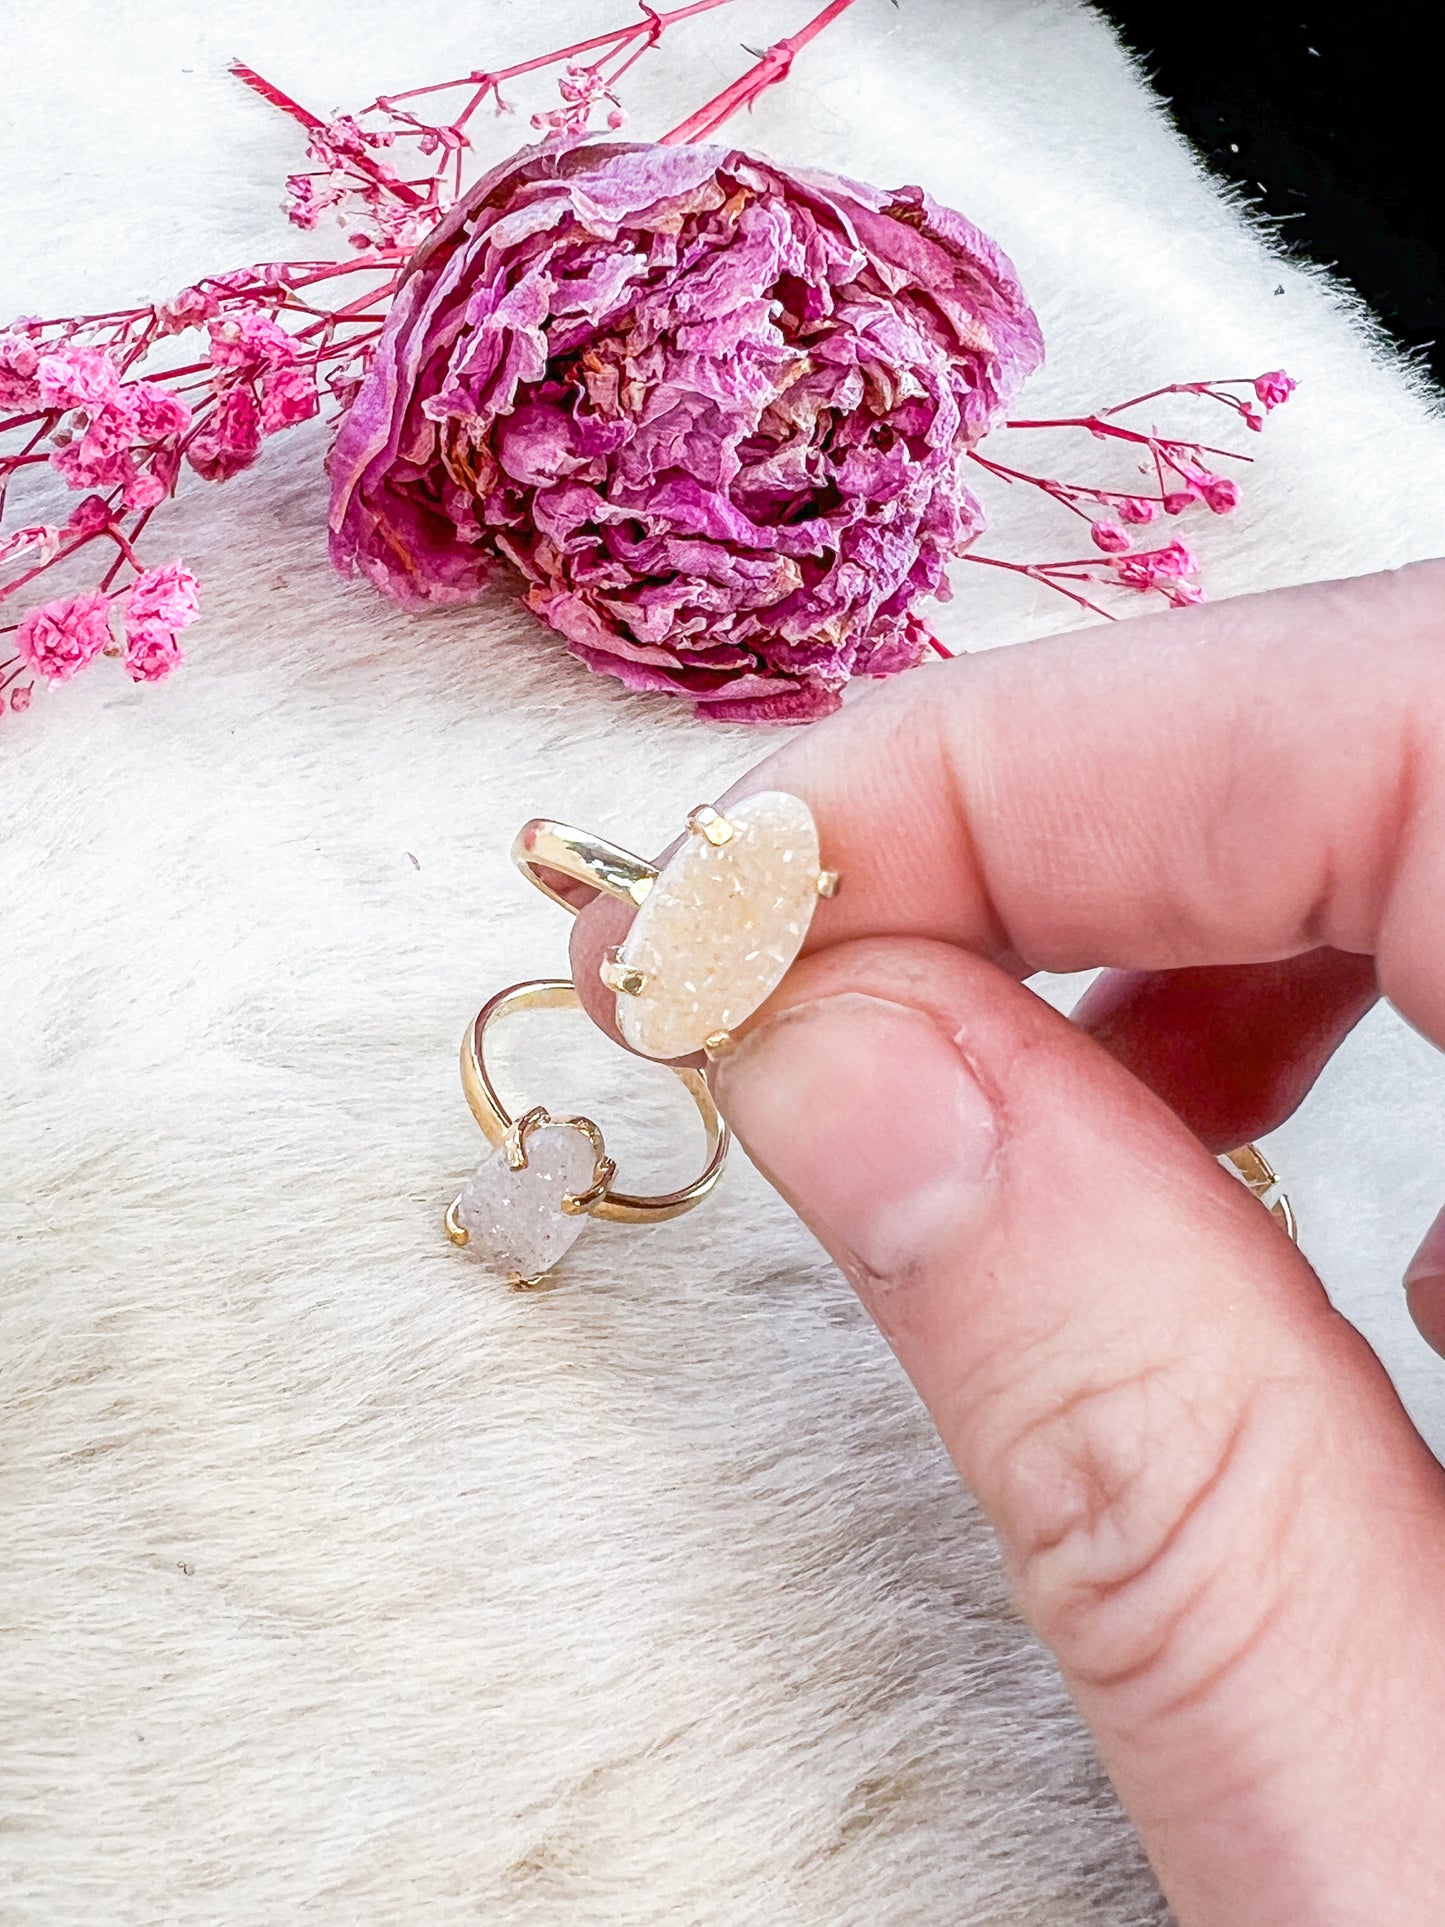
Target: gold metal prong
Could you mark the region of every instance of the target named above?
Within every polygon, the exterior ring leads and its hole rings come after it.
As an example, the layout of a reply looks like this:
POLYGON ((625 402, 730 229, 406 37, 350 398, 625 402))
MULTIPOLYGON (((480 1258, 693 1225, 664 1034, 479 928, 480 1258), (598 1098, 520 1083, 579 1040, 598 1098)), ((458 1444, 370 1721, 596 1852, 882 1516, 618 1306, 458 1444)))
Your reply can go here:
POLYGON ((552 1121, 545 1106, 536 1106, 514 1122, 502 1141, 509 1167, 517 1172, 527 1167, 526 1139, 531 1131, 552 1121))
POLYGON ((457 1214, 461 1200, 459 1195, 446 1210, 444 1221, 446 1233, 450 1241, 457 1247, 466 1247, 469 1243, 469 1233, 465 1226, 460 1223, 457 1214))
POLYGON ((818 873, 816 881, 817 894, 821 899, 832 899, 838 895, 841 885, 841 874, 830 870, 823 870, 818 873))
POLYGON ((687 817, 687 827, 690 832, 701 836, 715 847, 722 847, 732 841, 737 833, 735 825, 711 806, 703 805, 692 810, 687 817))
POLYGON ((642 905, 650 894, 657 880, 656 872, 638 878, 628 887, 627 894, 638 908, 642 905))
POLYGON ((614 946, 607 951, 599 968, 600 979, 605 986, 616 993, 632 997, 641 996, 647 981, 644 973, 622 962, 618 948, 614 946))
POLYGON ((730 1053, 735 1047, 735 1041, 731 1033, 725 1029, 712 1034, 704 1040, 703 1047, 704 1052, 709 1061, 716 1061, 730 1053))
POLYGON ((530 1292, 539 1288, 544 1280, 540 1277, 534 1278, 527 1278, 518 1273, 513 1273, 508 1275, 506 1282, 511 1289, 518 1292, 530 1292))
POLYGON ((565 1216, 589 1215, 594 1205, 605 1197, 616 1171, 615 1161, 606 1156, 599 1156, 595 1167, 593 1183, 583 1192, 563 1197, 560 1208, 565 1216))

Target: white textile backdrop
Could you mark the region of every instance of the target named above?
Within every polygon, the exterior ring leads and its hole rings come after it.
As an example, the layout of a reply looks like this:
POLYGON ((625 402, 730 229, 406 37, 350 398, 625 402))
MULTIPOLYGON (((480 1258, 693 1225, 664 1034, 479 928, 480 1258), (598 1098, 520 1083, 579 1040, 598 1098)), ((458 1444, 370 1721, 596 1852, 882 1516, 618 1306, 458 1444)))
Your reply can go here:
MULTIPOLYGON (((509 870, 510 835, 532 813, 558 814, 650 851, 765 746, 592 678, 500 594, 479 609, 408 617, 328 571, 321 433, 312 424, 223 491, 192 487, 170 524, 207 597, 186 670, 165 687, 133 690, 108 663, 0 728, 0 1486, 3 1497, 0 1920, 22 1927, 432 1927, 479 1920, 498 1927, 1145 1927, 1163 1908, 1050 1667, 1008 1611, 990 1542, 882 1344, 820 1252, 740 1159, 711 1208, 642 1236, 603 1227, 576 1247, 565 1288, 531 1300, 495 1288, 441 1239, 439 1213, 481 1146, 455 1081, 462 1022, 501 983, 563 967, 564 921, 509 870)), ((1042 314, 1051 360, 1029 393, 1039 412, 1104 402, 1176 377, 1290 368, 1301 392, 1257 443, 1243 511, 1198 531, 1215 594, 1396 563, 1439 548, 1445 433, 1427 398, 1323 279, 1282 262, 1201 174, 1102 23, 1067 0, 862 0, 735 133, 776 156, 930 189, 1000 237, 1042 314)), ((575 38, 626 13, 623 1, 35 0, 5 18, 0 314, 108 307, 167 294, 200 274, 295 250, 278 205, 299 133, 224 72, 235 53, 323 111, 575 38)), ((1364 1026, 1275 1145, 1327 1285, 1377 1345, 1438 1448, 1445 1440, 1445 1374, 1406 1326, 1397 1275, 1445 1186, 1445 1083, 1432 1053, 1385 1012, 1364 1026)), ((643 1163, 686 1113, 685 1099, 558 1018, 522 1040, 529 1099, 571 1094, 643 1163)), ((750 0, 675 31, 630 84, 635 132, 660 132, 813 10, 804 0, 750 0)), ((1067 605, 968 569, 941 626, 956 647, 989 647, 1064 624, 1067 605)), ((999 547, 1047 556, 1059 527, 1049 506, 1009 501, 999 547)), ((496 153, 524 120, 486 128, 496 153)))

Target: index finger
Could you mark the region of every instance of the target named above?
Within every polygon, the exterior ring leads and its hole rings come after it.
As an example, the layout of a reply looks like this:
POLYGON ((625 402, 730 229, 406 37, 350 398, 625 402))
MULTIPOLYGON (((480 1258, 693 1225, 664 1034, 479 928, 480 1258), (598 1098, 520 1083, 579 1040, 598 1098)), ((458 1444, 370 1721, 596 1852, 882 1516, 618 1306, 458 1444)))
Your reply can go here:
MULTIPOLYGON (((1031 643, 913 671, 783 744, 729 793, 784 788, 807 799, 818 821, 827 864, 843 874, 844 889, 815 916, 808 948, 875 935, 943 939, 1020 970, 1151 969, 1277 961, 1323 946, 1375 955, 1382 989, 1408 1019, 1439 1043, 1445 1038, 1445 563, 1425 563, 1385 575, 1273 592, 1031 643)), ((581 918, 579 985, 616 932, 619 905, 596 904, 581 918)))

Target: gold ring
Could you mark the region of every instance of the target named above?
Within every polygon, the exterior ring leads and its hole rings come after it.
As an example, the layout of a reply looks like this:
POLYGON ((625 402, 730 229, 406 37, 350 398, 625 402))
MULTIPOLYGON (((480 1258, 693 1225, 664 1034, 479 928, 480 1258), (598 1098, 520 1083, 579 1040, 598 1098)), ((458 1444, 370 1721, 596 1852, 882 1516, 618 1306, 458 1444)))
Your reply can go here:
POLYGON ((753 1014, 777 988, 803 946, 819 901, 836 895, 840 877, 821 865, 817 827, 807 802, 789 793, 763 790, 740 799, 722 811, 704 804, 690 812, 685 835, 660 869, 607 840, 546 818, 524 825, 513 845, 514 862, 538 889, 574 914, 599 892, 629 903, 637 912, 625 938, 600 964, 601 981, 616 997, 616 1023, 625 1042, 640 1055, 671 1062, 703 1052, 714 1059, 730 1048, 732 1030, 753 1014))
POLYGON ((658 869, 615 844, 549 819, 535 819, 527 823, 514 840, 511 853, 514 863, 537 889, 574 915, 599 891, 640 907, 658 876, 658 869), (565 880, 582 888, 567 894, 560 886, 565 880))
POLYGON ((575 987, 569 979, 546 979, 517 984, 492 997, 466 1029, 461 1048, 461 1078, 469 1107, 494 1149, 449 1207, 444 1220, 449 1238, 492 1264, 517 1288, 534 1288, 563 1256, 590 1217, 614 1223, 651 1224, 681 1216, 709 1195, 722 1173, 730 1137, 701 1073, 683 1068, 674 1070, 701 1114, 709 1158, 700 1176, 682 1189, 654 1196, 634 1196, 615 1189, 616 1165, 607 1154, 602 1132, 588 1117, 552 1114, 540 1105, 514 1119, 500 1097, 485 1062, 487 1032, 494 1023, 519 1011, 580 1007, 575 987))
POLYGON ((1297 1220, 1290 1199, 1280 1188, 1280 1180, 1272 1165, 1255 1144, 1248 1144, 1224 1155, 1224 1162, 1230 1165, 1254 1196, 1266 1205, 1270 1213, 1294 1242, 1298 1244, 1297 1220))

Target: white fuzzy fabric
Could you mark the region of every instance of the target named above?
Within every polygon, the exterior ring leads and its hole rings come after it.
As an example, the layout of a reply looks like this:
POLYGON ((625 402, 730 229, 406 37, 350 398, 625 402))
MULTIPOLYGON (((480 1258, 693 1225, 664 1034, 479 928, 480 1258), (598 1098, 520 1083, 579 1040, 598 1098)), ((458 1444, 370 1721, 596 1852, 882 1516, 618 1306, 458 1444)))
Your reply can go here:
MULTIPOLYGON (((189 668, 166 687, 134 691, 107 664, 0 730, 0 1233, 4 1516, 0 1920, 24 1927, 431 1927, 482 1920, 494 1927, 1142 1927, 1163 1909, 1049 1665, 1008 1612, 990 1543, 884 1346, 805 1234, 740 1161, 710 1209, 642 1236, 602 1226, 578 1244, 562 1290, 527 1300, 495 1288, 441 1239, 439 1213, 481 1146, 458 1092, 453 1051, 465 1019, 498 984, 563 965, 564 921, 509 870, 511 832, 541 810, 651 849, 765 745, 593 679, 507 601, 417 620, 332 577, 323 554, 322 436, 301 430, 225 490, 193 489, 170 525, 207 589, 189 668)), ((1041 311, 1052 359, 1029 393, 1039 409, 1114 399, 1164 379, 1286 365, 1304 385, 1259 444, 1242 514, 1198 530, 1215 593, 1400 562, 1439 547, 1445 429, 1324 279, 1280 263, 1202 177, 1101 23, 1065 0, 862 0, 740 130, 759 148, 890 183, 919 180, 1001 238, 1041 311)), ((298 134, 223 73, 236 52, 321 109, 527 52, 625 13, 622 1, 42 0, 7 12, 0 312, 105 307, 296 246, 276 207, 298 134)), ((1408 1331, 1396 1279, 1445 1174, 1441 1069, 1427 1048, 1382 1013, 1352 1043, 1278 1143, 1314 1256, 1339 1301, 1373 1337, 1437 1445, 1445 1438, 1443 1372, 1408 1331)), ((519 1040, 520 1094, 583 1100, 642 1169, 688 1110, 673 1088, 554 1018, 519 1040)), ((813 9, 801 0, 751 0, 675 32, 630 90, 641 132, 660 131, 813 9)), ((943 631, 975 648, 1062 626, 1065 605, 966 569, 943 631)), ((1048 508, 1010 501, 995 547, 1047 555, 1059 528, 1048 508)))

